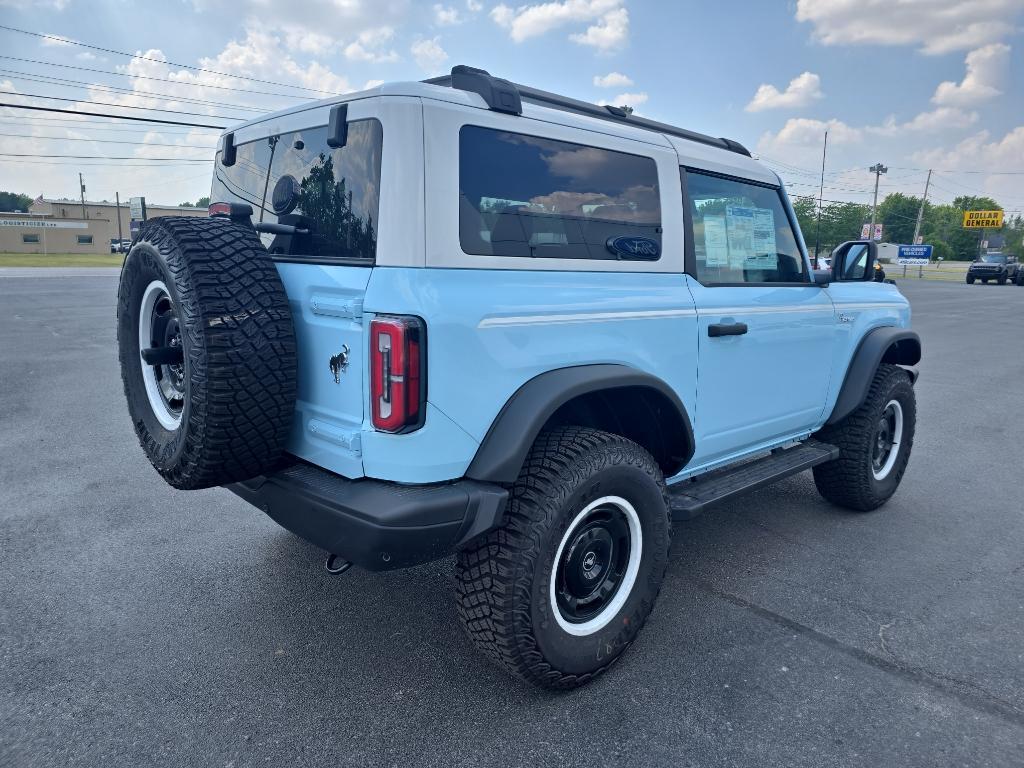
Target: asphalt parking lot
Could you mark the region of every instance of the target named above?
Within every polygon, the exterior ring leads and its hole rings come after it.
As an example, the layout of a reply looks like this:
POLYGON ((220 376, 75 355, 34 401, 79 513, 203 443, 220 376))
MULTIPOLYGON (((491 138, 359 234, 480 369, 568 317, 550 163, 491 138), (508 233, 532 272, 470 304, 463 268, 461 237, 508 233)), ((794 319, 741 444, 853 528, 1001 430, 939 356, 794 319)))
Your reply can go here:
POLYGON ((895 498, 880 512, 853 516, 826 505, 805 473, 677 527, 670 569, 657 608, 637 643, 608 675, 572 694, 550 694, 524 686, 478 657, 456 625, 451 560, 397 573, 326 575, 322 554, 224 490, 180 493, 163 484, 138 447, 124 406, 114 344, 115 270, 42 277, 37 270, 0 271, 0 766, 103 765, 446 765, 1012 766, 1024 759, 1024 287, 903 281, 923 343, 917 439, 907 474, 895 498))

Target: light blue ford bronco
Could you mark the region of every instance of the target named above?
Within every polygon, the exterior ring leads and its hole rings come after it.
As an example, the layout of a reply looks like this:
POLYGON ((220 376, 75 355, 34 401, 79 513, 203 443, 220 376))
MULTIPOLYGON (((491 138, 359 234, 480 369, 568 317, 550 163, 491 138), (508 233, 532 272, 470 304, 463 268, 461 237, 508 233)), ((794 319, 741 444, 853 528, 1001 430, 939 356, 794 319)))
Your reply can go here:
POLYGON ((915 428, 914 367, 921 354, 908 303, 894 285, 873 282, 874 243, 849 241, 834 252, 831 272, 814 272, 781 180, 735 143, 501 80, 462 65, 434 81, 394 84, 269 115, 223 134, 215 163, 209 218, 163 218, 146 222, 126 258, 119 285, 118 342, 125 394, 139 440, 154 467, 176 489, 226 487, 328 553, 328 570, 402 568, 455 554, 459 616, 480 650, 529 682, 553 688, 573 688, 606 670, 637 635, 652 609, 668 562, 672 521, 691 517, 713 503, 807 469, 827 501, 860 513, 880 507, 895 492, 907 466, 915 428))

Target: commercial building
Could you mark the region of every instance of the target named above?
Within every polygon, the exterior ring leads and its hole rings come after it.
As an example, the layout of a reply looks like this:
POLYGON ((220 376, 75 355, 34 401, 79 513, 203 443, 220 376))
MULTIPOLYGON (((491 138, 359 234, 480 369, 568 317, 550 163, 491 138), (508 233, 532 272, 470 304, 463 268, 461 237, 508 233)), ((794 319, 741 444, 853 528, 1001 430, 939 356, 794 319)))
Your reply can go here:
MULTIPOLYGON (((130 239, 130 213, 126 201, 120 207, 120 232, 118 226, 118 208, 114 203, 64 200, 38 198, 32 204, 28 213, 0 213, 0 253, 110 253, 110 240, 130 239)), ((207 208, 147 205, 147 218, 162 216, 208 216, 207 208)))

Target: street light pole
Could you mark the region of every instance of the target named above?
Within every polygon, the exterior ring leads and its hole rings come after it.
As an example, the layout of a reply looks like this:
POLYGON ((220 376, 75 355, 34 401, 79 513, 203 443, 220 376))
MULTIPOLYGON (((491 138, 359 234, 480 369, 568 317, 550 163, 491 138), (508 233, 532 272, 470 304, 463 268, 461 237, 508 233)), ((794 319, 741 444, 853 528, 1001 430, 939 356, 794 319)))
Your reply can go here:
POLYGON ((888 168, 880 163, 878 163, 868 169, 875 174, 876 178, 874 190, 874 194, 869 232, 869 240, 873 240, 875 228, 877 203, 880 174, 887 173, 888 168))

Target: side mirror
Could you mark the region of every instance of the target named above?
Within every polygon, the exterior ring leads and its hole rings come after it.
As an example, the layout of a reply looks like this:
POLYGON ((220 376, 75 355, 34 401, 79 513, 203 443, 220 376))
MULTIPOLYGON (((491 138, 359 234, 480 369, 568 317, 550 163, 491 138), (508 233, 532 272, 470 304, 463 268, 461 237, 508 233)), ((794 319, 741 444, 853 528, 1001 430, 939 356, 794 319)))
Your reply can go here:
POLYGON ((859 240, 845 242, 836 248, 832 253, 832 280, 837 281, 869 281, 874 279, 874 265, 877 259, 877 246, 873 241, 859 240))

